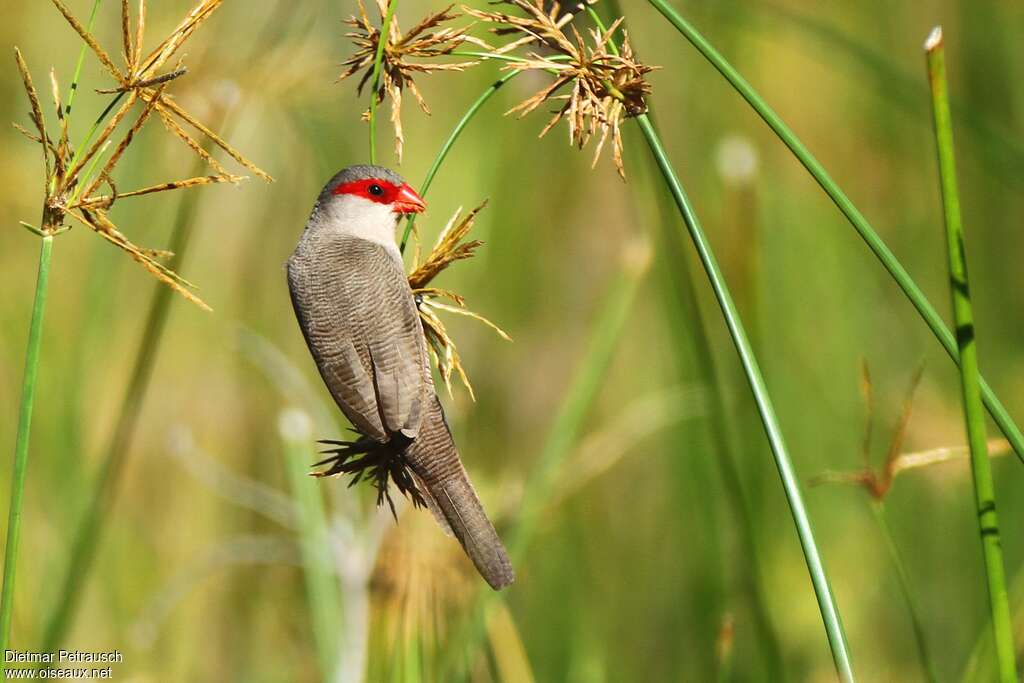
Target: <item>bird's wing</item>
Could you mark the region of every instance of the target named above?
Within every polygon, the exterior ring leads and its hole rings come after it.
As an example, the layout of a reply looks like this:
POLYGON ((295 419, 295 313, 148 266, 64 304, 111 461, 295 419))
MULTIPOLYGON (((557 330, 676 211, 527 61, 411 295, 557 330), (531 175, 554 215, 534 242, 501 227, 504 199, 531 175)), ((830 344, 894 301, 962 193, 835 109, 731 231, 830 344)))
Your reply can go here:
POLYGON ((429 379, 425 342, 414 299, 399 261, 381 246, 365 240, 337 235, 327 235, 320 239, 299 246, 288 265, 288 280, 294 307, 305 338, 327 387, 343 412, 357 429, 376 440, 387 442, 395 432, 414 439, 421 423, 429 379))

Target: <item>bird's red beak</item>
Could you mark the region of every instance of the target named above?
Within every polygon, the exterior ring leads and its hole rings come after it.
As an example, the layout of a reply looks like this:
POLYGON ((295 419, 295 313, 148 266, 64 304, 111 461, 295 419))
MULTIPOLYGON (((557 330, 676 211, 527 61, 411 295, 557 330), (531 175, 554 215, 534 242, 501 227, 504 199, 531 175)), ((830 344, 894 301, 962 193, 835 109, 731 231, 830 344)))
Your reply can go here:
POLYGON ((426 209, 426 203, 412 187, 407 184, 403 184, 398 190, 397 196, 393 202, 393 212, 403 214, 416 213, 420 213, 426 209))

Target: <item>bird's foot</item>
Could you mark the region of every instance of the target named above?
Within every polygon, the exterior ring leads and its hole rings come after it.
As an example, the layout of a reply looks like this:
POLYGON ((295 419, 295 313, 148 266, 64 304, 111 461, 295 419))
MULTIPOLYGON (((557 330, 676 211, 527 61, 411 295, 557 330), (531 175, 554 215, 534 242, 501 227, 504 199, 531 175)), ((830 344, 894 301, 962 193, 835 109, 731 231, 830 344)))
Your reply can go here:
POLYGON ((312 476, 321 477, 351 474, 350 488, 366 477, 378 491, 377 504, 381 505, 386 500, 396 520, 397 516, 395 507, 389 491, 389 481, 393 481, 398 490, 409 498, 416 507, 425 506, 425 501, 417 485, 404 453, 409 441, 402 443, 393 438, 390 442, 383 443, 362 435, 354 441, 334 440, 320 440, 319 443, 331 447, 321 452, 331 456, 312 465, 318 467, 331 465, 325 470, 311 472, 312 476))

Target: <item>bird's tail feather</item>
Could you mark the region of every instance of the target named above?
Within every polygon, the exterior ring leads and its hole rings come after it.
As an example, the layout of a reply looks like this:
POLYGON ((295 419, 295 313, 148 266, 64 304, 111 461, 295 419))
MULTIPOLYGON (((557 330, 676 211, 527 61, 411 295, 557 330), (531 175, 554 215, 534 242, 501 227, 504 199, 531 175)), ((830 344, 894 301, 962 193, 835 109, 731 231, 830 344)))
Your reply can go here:
POLYGON ((493 589, 499 590, 513 583, 515 576, 505 548, 486 514, 464 470, 442 481, 427 485, 427 489, 435 505, 427 505, 434 511, 439 510, 481 575, 493 589))

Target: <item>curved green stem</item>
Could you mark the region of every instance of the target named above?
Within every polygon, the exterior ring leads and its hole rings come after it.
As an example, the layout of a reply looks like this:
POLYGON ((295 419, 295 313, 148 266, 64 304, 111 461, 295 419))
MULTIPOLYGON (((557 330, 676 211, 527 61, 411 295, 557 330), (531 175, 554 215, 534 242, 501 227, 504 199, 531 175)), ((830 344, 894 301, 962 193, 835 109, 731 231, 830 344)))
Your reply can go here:
MULTIPOLYGON (((814 156, 777 114, 725 58, 688 22, 663 0, 648 0, 719 72, 748 103, 797 158, 846 218, 896 282, 951 358, 959 365, 960 359, 955 338, 922 291, 875 230, 814 156)), ((983 378, 979 377, 982 397, 986 407, 1020 459, 1024 463, 1024 436, 996 395, 983 378)))
POLYGON ((825 627, 837 671, 842 681, 853 681, 853 675, 845 636, 839 612, 829 584, 825 568, 815 541, 810 520, 805 507, 797 478, 765 383, 741 321, 707 238, 691 205, 669 161, 658 136, 647 115, 639 115, 637 120, 692 239, 722 312, 752 391, 776 464, 797 530, 825 627))
POLYGON ((376 111, 381 67, 386 44, 390 34, 390 27, 398 0, 390 0, 380 30, 380 36, 375 57, 371 82, 372 86, 369 110, 369 155, 371 164, 376 164, 376 111))
MULTIPOLYGON (((42 237, 35 295, 30 324, 16 441, 4 562, 2 589, 0 593, 0 653, 6 651, 10 644, 10 635, 13 610, 14 587, 20 535, 21 513, 26 477, 30 432, 40 354, 43 321, 48 289, 48 281, 52 254, 53 236, 48 234, 42 237)), ((5 664, 0 663, 0 673, 6 669, 5 664)))
POLYGON ((944 212, 951 294, 960 360, 960 371, 963 407, 969 444, 976 511, 982 545, 1000 682, 1012 683, 1018 680, 1015 658, 1013 635, 990 460, 988 454, 984 411, 982 404, 975 332, 965 252, 954 152, 952 129, 941 28, 936 28, 925 43, 944 212))
MULTIPOLYGON (((484 91, 470 106, 457 123, 448 137, 442 145, 431 166, 420 189, 420 194, 425 195, 441 165, 460 134, 481 107, 508 81, 521 72, 516 70, 502 76, 484 91)), ((415 214, 411 214, 407 222, 400 245, 400 252, 404 252, 415 222, 415 214)))
MULTIPOLYGON (((509 80, 520 73, 520 70, 514 70, 502 76, 490 86, 474 101, 463 115, 441 147, 432 164, 420 189, 420 194, 425 195, 441 165, 455 142, 471 119, 475 116, 478 110, 509 80)), ((463 56, 512 62, 522 62, 519 58, 476 51, 455 51, 451 56, 463 56)), ((416 214, 411 214, 407 222, 400 245, 400 250, 403 254, 415 224, 416 214)), ((560 55, 552 56, 551 61, 561 61, 568 58, 560 55)))

